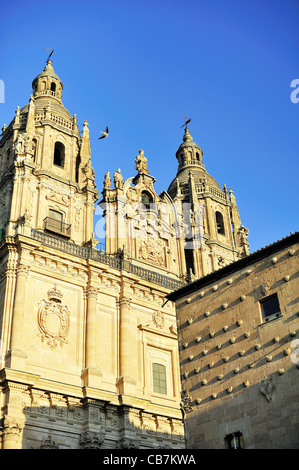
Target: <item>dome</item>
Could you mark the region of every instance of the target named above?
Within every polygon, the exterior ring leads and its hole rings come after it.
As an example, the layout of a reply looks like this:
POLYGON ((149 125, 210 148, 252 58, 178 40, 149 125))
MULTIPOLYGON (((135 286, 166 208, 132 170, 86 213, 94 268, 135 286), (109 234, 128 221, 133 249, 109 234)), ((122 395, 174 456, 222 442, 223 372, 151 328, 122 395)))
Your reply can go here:
POLYGON ((61 85, 62 89, 63 87, 63 86, 62 82, 56 74, 52 65, 52 61, 48 59, 47 64, 42 72, 34 79, 32 83, 32 87, 34 88, 34 86, 35 82, 41 79, 46 78, 51 78, 56 81, 59 81, 61 85))
POLYGON ((176 157, 179 163, 177 175, 170 184, 167 193, 173 198, 175 197, 178 191, 178 183, 183 196, 188 195, 190 170, 192 173, 195 188, 201 188, 205 185, 212 186, 220 190, 220 187, 215 179, 208 174, 202 161, 203 150, 193 141, 193 139, 187 126, 183 138, 183 142, 179 147, 176 153, 176 157))
MULTIPOLYGON (((63 83, 62 82, 55 72, 52 65, 52 61, 49 58, 44 69, 32 82, 35 114, 45 117, 45 112, 47 111, 51 114, 53 122, 62 123, 66 124, 71 129, 73 118, 69 111, 64 107, 61 99, 61 95, 63 87, 63 83)), ((29 102, 20 111, 20 115, 26 115, 29 110, 29 102)))
POLYGON ((57 101, 61 103, 61 95, 63 88, 63 83, 55 73, 52 65, 52 61, 48 58, 47 64, 42 72, 33 80, 32 85, 33 91, 33 95, 35 99, 45 98, 46 97, 57 101))

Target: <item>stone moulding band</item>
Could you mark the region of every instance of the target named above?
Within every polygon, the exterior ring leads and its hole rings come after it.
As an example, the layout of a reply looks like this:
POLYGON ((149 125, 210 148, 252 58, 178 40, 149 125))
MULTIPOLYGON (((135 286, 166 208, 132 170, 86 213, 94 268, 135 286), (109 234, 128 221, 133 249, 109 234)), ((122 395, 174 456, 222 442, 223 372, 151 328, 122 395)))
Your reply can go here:
POLYGON ((33 229, 31 233, 32 238, 41 242, 45 245, 75 256, 86 259, 91 259, 107 265, 114 269, 126 271, 141 278, 142 279, 162 286, 171 290, 175 290, 185 285, 185 283, 181 281, 173 279, 167 276, 147 269, 136 265, 127 260, 119 259, 106 254, 103 250, 100 250, 86 246, 80 246, 66 240, 55 237, 33 229))

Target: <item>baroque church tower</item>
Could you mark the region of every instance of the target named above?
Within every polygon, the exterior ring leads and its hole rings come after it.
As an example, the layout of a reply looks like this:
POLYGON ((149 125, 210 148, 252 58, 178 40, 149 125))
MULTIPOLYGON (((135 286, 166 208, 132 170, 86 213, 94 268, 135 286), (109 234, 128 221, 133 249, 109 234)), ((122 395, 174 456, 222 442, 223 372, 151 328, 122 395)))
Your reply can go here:
POLYGON ((148 162, 142 149, 135 159, 137 175, 124 182, 119 168, 114 174, 114 188, 111 188, 110 171, 106 173, 102 200, 100 204, 104 210, 104 216, 106 220, 106 252, 113 256, 122 255, 138 264, 146 264, 156 271, 183 282, 188 282, 206 275, 250 253, 247 240, 248 230, 242 225, 233 191, 226 188, 222 190, 214 178, 207 173, 202 159, 203 151, 193 140, 188 128, 186 127, 182 143, 176 153, 179 164, 177 174, 167 190, 158 195, 154 188, 155 177, 149 175, 148 162))
MULTIPOLYGON (((98 195, 92 166, 88 124, 84 123, 82 135, 78 129, 76 114, 72 116, 62 104, 62 84, 49 59, 44 69, 32 82, 33 92, 27 105, 17 109, 15 117, 7 127, 3 126, 0 144, 0 401, 0 447, 4 449, 27 448, 143 448, 184 448, 184 426, 182 422, 178 346, 174 303, 164 301, 167 294, 182 285, 181 276, 163 270, 171 258, 172 245, 156 267, 152 268, 151 261, 157 262, 157 253, 146 243, 128 248, 138 250, 138 259, 126 256, 119 226, 116 239, 106 242, 106 252, 96 249, 97 242, 93 233, 93 214, 98 195)), ((105 181, 105 197, 123 202, 124 190, 120 172, 115 173, 115 189, 108 189, 108 177, 105 181)), ((136 188, 147 187, 145 196, 154 195, 152 188, 153 179, 141 167, 134 181, 136 188)), ((159 253, 164 253, 162 244, 158 243, 159 253)))
POLYGON ((233 191, 222 190, 205 169, 200 148, 193 140, 187 127, 181 144, 176 154, 179 164, 177 175, 167 190, 158 195, 154 188, 155 178, 149 174, 147 157, 141 149, 135 159, 136 174, 124 182, 119 168, 111 177, 107 170, 100 204, 104 210, 106 233, 105 251, 99 249, 92 229, 95 204, 99 198, 92 166, 88 124, 84 122, 82 134, 78 130, 76 115, 71 115, 62 104, 63 84, 54 71, 52 61, 48 60, 44 70, 32 81, 33 92, 27 105, 17 109, 15 117, 7 127, 3 126, 0 142, 0 342, 0 431, 2 448, 104 448, 180 449, 185 447, 175 303, 165 297, 194 278, 198 278, 248 253, 247 231, 241 223, 233 191))
POLYGON ((171 183, 168 189, 168 193, 172 200, 181 204, 181 213, 184 213, 184 207, 190 210, 192 215, 191 222, 185 233, 185 267, 187 274, 194 278, 200 278, 240 258, 249 254, 249 246, 247 241, 248 231, 241 223, 235 197, 231 188, 227 190, 226 186, 222 189, 212 176, 207 173, 202 159, 203 151, 194 141, 186 125, 182 143, 175 154, 179 164, 176 177, 171 183))
POLYGON ((58 235, 79 245, 86 245, 93 237, 93 220, 94 204, 98 197, 94 181, 94 172, 91 165, 91 160, 88 123, 84 122, 83 134, 79 133, 76 115, 72 117, 63 105, 61 100, 63 84, 54 71, 51 60, 48 60, 45 69, 32 81, 33 93, 28 104, 21 109, 17 108, 15 118, 7 128, 4 126, 0 144, 1 159, 0 170, 1 187, 0 200, 1 214, 0 228, 3 236, 15 236, 16 234, 31 235, 32 229, 58 235))

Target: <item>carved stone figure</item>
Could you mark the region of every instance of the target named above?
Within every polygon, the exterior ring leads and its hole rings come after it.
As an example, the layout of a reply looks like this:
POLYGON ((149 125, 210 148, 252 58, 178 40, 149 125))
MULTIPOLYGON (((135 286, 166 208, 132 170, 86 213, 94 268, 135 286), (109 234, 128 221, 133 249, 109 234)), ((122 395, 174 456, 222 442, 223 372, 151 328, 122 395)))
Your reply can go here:
POLYGON ((140 151, 139 149, 139 154, 135 159, 136 166, 135 167, 138 171, 139 173, 148 174, 149 172, 147 168, 147 159, 144 155, 144 151, 141 149, 140 151))
POLYGON ((105 175, 104 184, 104 188, 105 190, 110 189, 111 183, 110 173, 108 170, 105 175))
POLYGON ((274 386, 272 382, 272 377, 266 377, 260 381, 260 389, 261 393, 265 395, 265 396, 269 402, 271 401, 274 388, 274 386))
POLYGON ((84 172, 85 176, 85 181, 91 181, 94 185, 95 178, 95 174, 93 169, 91 165, 91 161, 89 159, 88 161, 82 170, 84 172))
POLYGON ((114 185, 116 189, 122 189, 123 187, 123 176, 121 175, 121 171, 119 168, 114 174, 114 185))
POLYGON ((141 242, 139 249, 139 258, 150 261, 158 265, 163 266, 165 265, 165 261, 164 244, 162 240, 155 238, 144 238, 141 242))

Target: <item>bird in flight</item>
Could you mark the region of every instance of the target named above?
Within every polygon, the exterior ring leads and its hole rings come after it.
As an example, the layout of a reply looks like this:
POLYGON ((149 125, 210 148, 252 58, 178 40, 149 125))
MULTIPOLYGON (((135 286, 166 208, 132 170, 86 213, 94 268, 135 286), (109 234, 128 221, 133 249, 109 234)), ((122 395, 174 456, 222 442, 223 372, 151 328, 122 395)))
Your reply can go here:
POLYGON ((107 137, 108 137, 108 127, 107 125, 104 132, 100 131, 102 135, 102 136, 99 137, 99 139, 101 139, 107 137))

